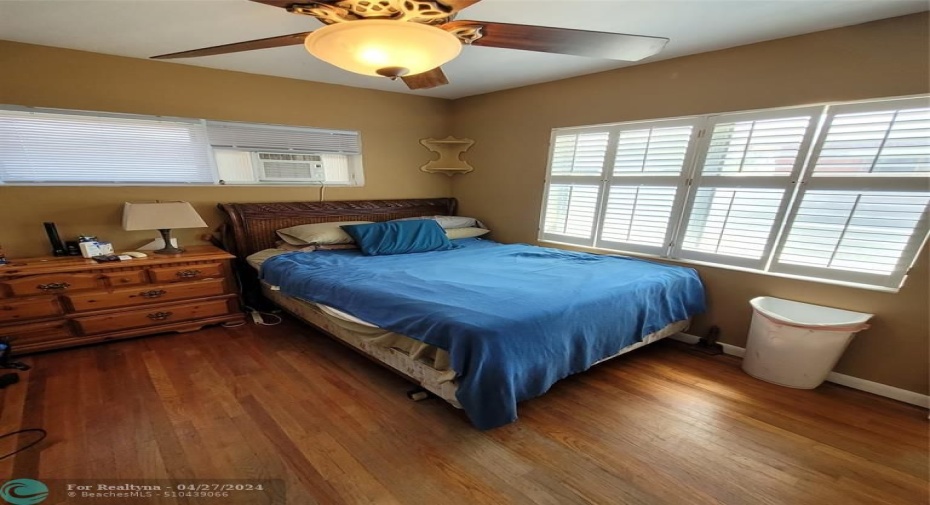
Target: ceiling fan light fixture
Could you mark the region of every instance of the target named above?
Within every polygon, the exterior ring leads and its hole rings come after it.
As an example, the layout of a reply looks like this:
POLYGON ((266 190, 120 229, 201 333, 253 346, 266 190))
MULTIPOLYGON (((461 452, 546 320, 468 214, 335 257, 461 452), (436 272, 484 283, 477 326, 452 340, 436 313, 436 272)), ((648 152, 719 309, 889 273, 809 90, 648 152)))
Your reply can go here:
POLYGON ((385 20, 357 20, 327 25, 309 34, 304 43, 306 50, 315 57, 346 70, 364 75, 398 77, 400 69, 405 69, 407 74, 414 75, 432 70, 455 58, 461 51, 461 43, 457 37, 437 27, 412 22, 385 20))

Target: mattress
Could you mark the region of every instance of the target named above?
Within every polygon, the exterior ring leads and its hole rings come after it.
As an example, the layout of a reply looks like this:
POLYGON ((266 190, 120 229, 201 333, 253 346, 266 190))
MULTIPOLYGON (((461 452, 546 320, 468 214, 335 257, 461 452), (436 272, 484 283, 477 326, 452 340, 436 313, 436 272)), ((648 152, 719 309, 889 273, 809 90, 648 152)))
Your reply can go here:
MULTIPOLYGON (((439 383, 450 381, 454 378, 454 372, 451 371, 448 352, 436 347, 400 334, 381 329, 374 325, 337 309, 325 305, 286 296, 272 286, 262 282, 262 288, 265 296, 280 305, 286 301, 288 310, 304 320, 308 319, 308 315, 313 314, 314 319, 324 317, 332 324, 344 329, 355 337, 355 342, 349 342, 352 346, 378 347, 384 349, 392 349, 436 371, 439 375, 435 381, 439 383)), ((247 264, 260 271, 262 263, 269 258, 291 251, 276 249, 266 249, 246 257, 247 264)))
MULTIPOLYGON (((274 286, 263 281, 262 290, 265 296, 292 314, 379 361, 398 371, 456 407, 461 408, 456 394, 459 388, 455 373, 451 368, 449 355, 446 351, 394 332, 379 328, 374 325, 328 306, 287 296, 274 286)), ((643 337, 641 341, 626 346, 611 356, 606 357, 598 362, 620 355, 687 329, 690 323, 690 317, 669 324, 643 337)), ((263 261, 289 251, 274 250, 264 250, 247 258, 249 264, 260 270, 263 261)))

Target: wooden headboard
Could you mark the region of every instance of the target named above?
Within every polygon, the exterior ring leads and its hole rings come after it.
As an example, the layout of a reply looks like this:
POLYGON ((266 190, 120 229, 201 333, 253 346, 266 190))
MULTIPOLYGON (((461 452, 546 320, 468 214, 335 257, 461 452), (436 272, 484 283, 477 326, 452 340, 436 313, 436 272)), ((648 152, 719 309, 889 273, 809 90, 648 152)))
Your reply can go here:
POLYGON ((402 218, 437 215, 455 215, 457 202, 454 198, 437 198, 433 199, 377 200, 317 202, 257 203, 222 203, 217 206, 226 214, 226 224, 223 240, 228 251, 242 260, 247 256, 264 249, 273 248, 278 239, 275 230, 303 224, 339 221, 385 221, 402 218))

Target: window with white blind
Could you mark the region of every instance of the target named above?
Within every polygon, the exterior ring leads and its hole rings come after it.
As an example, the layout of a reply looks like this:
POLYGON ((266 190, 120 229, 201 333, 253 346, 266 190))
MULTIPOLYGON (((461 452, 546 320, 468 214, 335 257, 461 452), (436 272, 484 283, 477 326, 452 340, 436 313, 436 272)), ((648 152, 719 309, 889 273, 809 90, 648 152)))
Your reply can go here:
POLYGON ((930 203, 930 105, 926 98, 836 105, 829 108, 818 140, 812 151, 809 171, 805 174, 772 266, 772 271, 819 277, 835 277, 859 283, 892 286, 899 286, 928 235, 928 214, 930 203))
POLYGON ((594 226, 601 197, 601 182, 606 166, 606 154, 609 148, 610 132, 596 129, 587 129, 559 135, 553 139, 553 148, 550 155, 550 174, 543 220, 543 237, 564 242, 584 244, 593 241, 594 226))
POLYGON ((706 132, 698 143, 699 155, 696 160, 682 233, 674 251, 675 257, 761 269, 769 254, 777 228, 785 212, 793 185, 798 177, 820 113, 820 108, 805 108, 714 116, 707 119, 704 128, 706 132))
POLYGON ((251 184, 361 185, 363 181, 359 132, 260 124, 207 121, 199 119, 173 118, 92 112, 0 106, 0 184, 137 184, 251 184))
POLYGON ((541 216, 540 239, 612 250, 653 254, 657 256, 892 289, 899 288, 930 231, 930 100, 926 97, 810 106, 580 128, 555 129, 552 136, 550 172, 541 216))
POLYGON ((214 181, 212 164, 207 146, 206 132, 199 120, 138 117, 68 111, 47 111, 32 109, 0 110, 0 180, 4 183, 210 183, 214 181))
POLYGON ((596 129, 557 130, 553 135, 552 166, 544 212, 542 238, 570 243, 650 253, 657 253, 663 249, 673 225, 672 210, 679 204, 682 191, 682 174, 692 138, 696 132, 694 120, 656 122, 647 126, 635 124, 596 129))

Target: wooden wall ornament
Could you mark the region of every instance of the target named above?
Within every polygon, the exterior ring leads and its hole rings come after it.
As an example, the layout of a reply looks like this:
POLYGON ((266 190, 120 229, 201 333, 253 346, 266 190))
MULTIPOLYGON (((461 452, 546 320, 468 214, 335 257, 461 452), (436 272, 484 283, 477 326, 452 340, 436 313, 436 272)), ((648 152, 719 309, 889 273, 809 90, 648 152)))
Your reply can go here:
POLYGON ((463 174, 471 172, 475 169, 462 159, 462 155, 474 145, 475 141, 471 139, 458 139, 450 136, 444 139, 437 139, 431 138, 425 139, 421 139, 420 143, 429 150, 438 154, 439 158, 431 161, 419 168, 423 171, 430 173, 441 173, 451 176, 457 174, 463 174))

